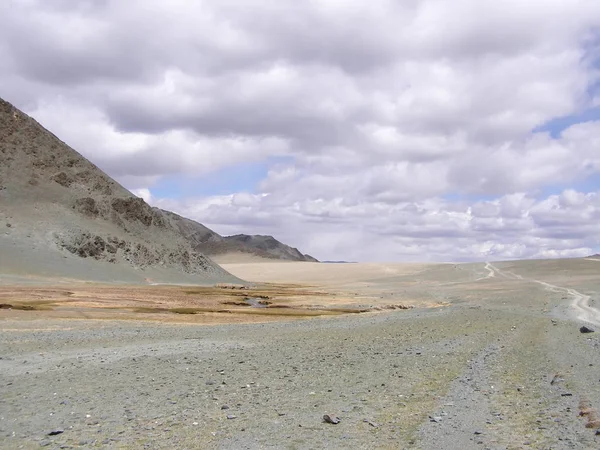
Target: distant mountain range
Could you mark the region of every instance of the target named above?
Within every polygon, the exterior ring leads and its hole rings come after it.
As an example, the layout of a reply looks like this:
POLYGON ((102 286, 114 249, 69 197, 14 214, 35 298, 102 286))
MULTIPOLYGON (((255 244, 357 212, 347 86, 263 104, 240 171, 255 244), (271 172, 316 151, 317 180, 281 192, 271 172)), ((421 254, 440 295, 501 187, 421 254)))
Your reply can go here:
POLYGON ((238 252, 251 254, 263 258, 296 261, 318 262, 318 260, 307 254, 303 254, 297 249, 282 243, 273 237, 266 235, 252 235, 240 234, 232 236, 222 236, 205 226, 190 219, 185 218, 174 213, 162 210, 167 215, 173 219, 180 233, 191 242, 195 250, 210 256, 214 256, 238 252))
POLYGON ((263 258, 300 261, 317 261, 311 257, 268 236, 239 235, 224 237, 197 222, 151 206, 128 191, 94 165, 31 118, 0 98, 0 276, 26 277, 39 276, 126 282, 180 282, 205 283, 239 281, 206 256, 228 253, 247 253, 263 258))

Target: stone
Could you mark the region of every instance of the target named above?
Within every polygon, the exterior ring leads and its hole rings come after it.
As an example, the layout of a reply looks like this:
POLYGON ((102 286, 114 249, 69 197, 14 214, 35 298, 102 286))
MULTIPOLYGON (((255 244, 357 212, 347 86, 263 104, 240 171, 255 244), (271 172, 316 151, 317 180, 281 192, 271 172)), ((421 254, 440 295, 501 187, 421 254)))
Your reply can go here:
POLYGON ((323 417, 323 421, 330 424, 338 424, 342 421, 337 417, 332 415, 325 414, 323 417))
POLYGON ((591 328, 586 326, 582 326, 581 328, 580 326, 580 332, 583 333, 592 333, 596 331, 591 328))
POLYGON ((380 425, 368 419, 365 419, 362 421, 368 424, 372 427, 376 428, 380 427, 378 426, 380 425))

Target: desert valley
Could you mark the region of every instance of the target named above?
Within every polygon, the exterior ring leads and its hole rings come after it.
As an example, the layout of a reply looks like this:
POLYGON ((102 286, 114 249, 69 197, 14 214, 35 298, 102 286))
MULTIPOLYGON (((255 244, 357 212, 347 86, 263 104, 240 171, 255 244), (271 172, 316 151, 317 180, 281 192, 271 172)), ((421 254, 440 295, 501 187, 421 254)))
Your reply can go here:
POLYGON ((11 104, 0 100, 0 448, 359 448, 480 449, 553 448, 599 448, 600 438, 600 257, 472 263, 323 263, 268 236, 222 236, 198 223, 146 204, 11 104))

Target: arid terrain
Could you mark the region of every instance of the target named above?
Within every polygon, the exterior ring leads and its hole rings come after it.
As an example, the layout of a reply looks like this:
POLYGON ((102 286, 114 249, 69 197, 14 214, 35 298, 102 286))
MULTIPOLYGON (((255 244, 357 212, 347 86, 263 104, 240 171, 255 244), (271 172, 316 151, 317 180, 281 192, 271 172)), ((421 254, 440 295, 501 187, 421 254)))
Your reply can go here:
POLYGON ((507 448, 600 448, 600 341, 599 334, 600 262, 598 258, 467 264, 325 264, 269 236, 239 234, 225 238, 194 220, 148 205, 18 109, 0 99, 0 448, 293 448, 422 448, 426 449, 507 448))
POLYGON ((0 443, 2 448, 300 448, 413 448, 434 449, 599 448, 600 417, 600 313, 600 261, 577 259, 462 264, 337 264, 249 261, 222 261, 224 268, 249 284, 210 287, 104 285, 65 281, 12 285, 5 279, 0 293, 0 387, 0 443), (338 424, 324 422, 323 415, 340 419, 338 424), (597 332, 581 333, 583 324, 597 332))

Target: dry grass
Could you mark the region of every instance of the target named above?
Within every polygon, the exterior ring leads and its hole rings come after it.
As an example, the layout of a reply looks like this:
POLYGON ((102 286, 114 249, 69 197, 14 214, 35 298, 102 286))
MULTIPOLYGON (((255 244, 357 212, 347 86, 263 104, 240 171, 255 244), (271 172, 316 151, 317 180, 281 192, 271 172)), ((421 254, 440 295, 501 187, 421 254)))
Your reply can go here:
POLYGON ((585 417, 587 420, 585 427, 589 429, 600 429, 600 417, 597 410, 591 406, 589 400, 583 398, 580 400, 579 407, 580 410, 579 415, 581 417, 585 417))
POLYGON ((30 314, 34 312, 45 312, 56 318, 66 318, 77 317, 90 319, 105 318, 134 320, 171 321, 201 323, 253 322, 358 313, 403 308, 407 306, 379 304, 366 308, 357 303, 365 299, 350 298, 347 294, 298 285, 266 284, 250 287, 225 285, 209 287, 145 286, 70 285, 68 289, 60 288, 13 286, 0 286, 0 316, 30 314), (252 306, 247 299, 254 299, 261 307, 252 306))
MULTIPOLYGON (((84 283, 58 286, 0 286, 0 303, 11 305, 9 309, 0 310, 0 317, 20 315, 27 317, 40 317, 44 313, 53 318, 63 318, 114 319, 201 323, 258 322, 404 309, 414 306, 436 306, 427 299, 410 299, 383 295, 380 284, 371 285, 370 279, 379 279, 417 273, 427 267, 423 265, 392 265, 370 264, 335 265, 304 263, 271 263, 243 265, 243 270, 253 270, 274 282, 266 282, 259 279, 250 279, 256 284, 252 286, 231 284, 224 284, 213 286, 175 286, 171 285, 139 286, 121 286, 84 283)), ((393 290, 402 290, 415 283, 410 279, 395 282, 393 290)))

